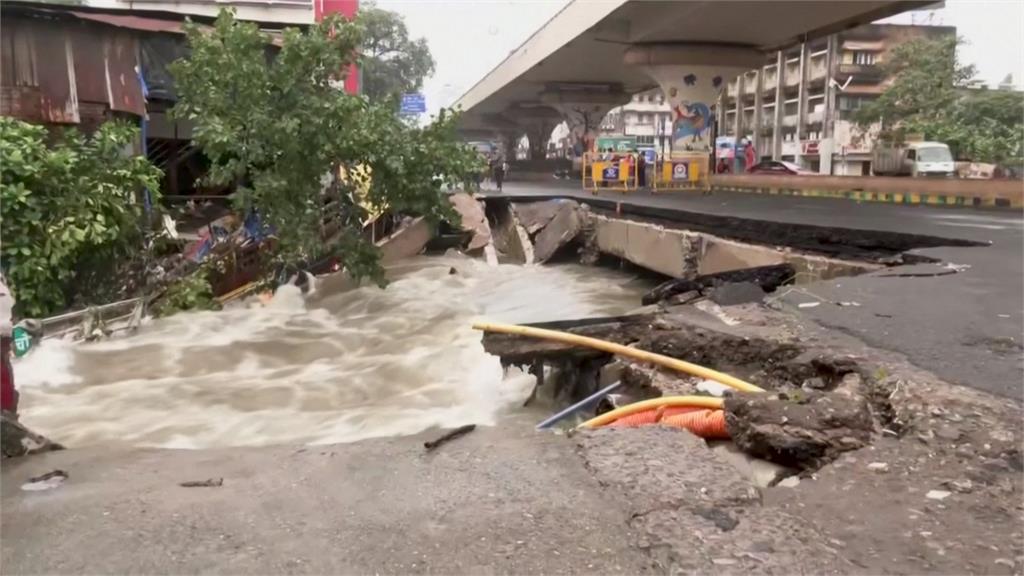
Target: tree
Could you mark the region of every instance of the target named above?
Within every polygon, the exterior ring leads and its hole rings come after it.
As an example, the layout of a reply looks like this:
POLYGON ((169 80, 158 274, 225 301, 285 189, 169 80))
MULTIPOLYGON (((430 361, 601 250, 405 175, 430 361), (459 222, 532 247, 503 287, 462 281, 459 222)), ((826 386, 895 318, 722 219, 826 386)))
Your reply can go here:
POLYGON ((180 98, 172 113, 194 122, 194 138, 212 162, 208 177, 210 183, 235 185, 235 205, 246 214, 254 210, 278 237, 276 256, 281 264, 308 260, 328 254, 337 254, 354 277, 368 276, 384 282, 375 249, 361 235, 361 220, 367 216, 362 205, 387 206, 396 213, 420 214, 435 222, 452 214, 444 189, 460 185, 476 167, 476 156, 455 137, 455 115, 443 111, 424 128, 413 126, 397 117, 393 108, 340 90, 339 85, 361 39, 362 24, 332 16, 304 31, 285 29, 279 51, 268 56, 270 39, 252 23, 236 21, 232 12, 222 10, 211 32, 189 24, 186 35, 192 55, 171 65, 180 98), (328 246, 320 233, 326 192, 338 191, 336 212, 343 226, 328 246), (371 175, 361 203, 354 182, 337 176, 343 168, 346 173, 362 170, 371 175))
POLYGON ((97 266, 111 267, 141 249, 143 237, 142 203, 136 196, 146 188, 157 199, 160 171, 143 157, 127 155, 123 152, 138 136, 138 128, 125 122, 107 122, 88 138, 72 128, 52 138, 46 128, 0 116, 0 227, 3 231, 3 242, 0 247, 3 269, 17 299, 18 312, 23 315, 40 317, 66 309, 74 292, 80 293, 84 277, 97 266))
POLYGON ((424 79, 433 73, 435 64, 424 38, 411 40, 401 15, 378 8, 370 2, 360 8, 358 20, 365 30, 360 45, 363 93, 372 101, 382 101, 396 98, 405 93, 418 91, 422 86, 424 79))
POLYGON ((950 36, 916 39, 897 46, 882 67, 892 82, 876 100, 860 109, 855 119, 863 129, 877 124, 881 140, 901 142, 911 133, 949 144, 956 156, 984 162, 1002 162, 1020 155, 1020 143, 1024 134, 1024 98, 1019 93, 979 90, 967 87, 975 77, 975 66, 962 64, 957 57, 958 38, 950 36))

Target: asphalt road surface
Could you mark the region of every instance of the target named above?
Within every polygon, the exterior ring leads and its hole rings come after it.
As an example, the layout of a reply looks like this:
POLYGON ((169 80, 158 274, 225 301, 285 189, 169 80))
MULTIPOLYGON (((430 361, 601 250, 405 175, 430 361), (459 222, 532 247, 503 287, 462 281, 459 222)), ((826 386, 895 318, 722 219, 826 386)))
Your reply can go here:
POLYGON ((605 500, 597 480, 584 467, 564 437, 533 432, 533 415, 504 428, 482 427, 427 454, 422 442, 438 433, 329 446, 245 448, 198 450, 129 449, 104 446, 53 452, 5 462, 2 472, 3 539, 2 560, 4 574, 640 574, 650 563, 642 552, 631 547, 625 506, 605 500), (58 488, 32 493, 19 488, 26 479, 54 469, 67 470, 71 477, 58 488), (223 478, 217 487, 180 487, 181 482, 223 478))
MULTIPOLYGON (((794 309, 823 325, 855 335, 870 345, 906 354, 909 360, 949 381, 1020 400, 1024 397, 1024 347, 1024 219, 1020 210, 982 210, 966 208, 860 203, 851 200, 718 192, 709 196, 686 192, 624 194, 603 191, 598 197, 618 200, 623 203, 750 219, 845 228, 909 233, 990 243, 984 247, 941 247, 912 251, 967 268, 956 274, 920 277, 894 277, 890 275, 905 272, 924 273, 949 272, 935 265, 899 267, 864 276, 832 280, 803 286, 808 294, 795 290, 784 298, 794 309), (796 308, 797 304, 815 301, 819 298, 828 302, 811 308, 796 308), (856 302, 860 306, 837 306, 829 302, 856 302)), ((505 183, 504 196, 562 196, 585 200, 594 196, 580 189, 579 183, 553 180, 549 183, 505 183)))

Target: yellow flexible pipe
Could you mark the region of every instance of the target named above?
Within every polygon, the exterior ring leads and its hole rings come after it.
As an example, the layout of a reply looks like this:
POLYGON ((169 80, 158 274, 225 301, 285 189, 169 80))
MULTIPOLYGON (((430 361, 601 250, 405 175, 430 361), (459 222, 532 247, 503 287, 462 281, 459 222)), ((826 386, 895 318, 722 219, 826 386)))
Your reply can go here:
POLYGON ((713 409, 722 409, 724 402, 722 398, 698 396, 669 396, 655 398, 630 404, 599 415, 579 425, 579 428, 591 428, 603 426, 619 419, 636 413, 661 407, 695 407, 713 409))
POLYGON ((573 345, 585 346, 606 352, 661 366, 702 378, 714 381, 744 392, 765 392, 762 388, 724 373, 701 366, 666 356, 594 338, 558 331, 519 325, 510 325, 479 322, 472 325, 477 330, 525 336, 555 341, 573 345))

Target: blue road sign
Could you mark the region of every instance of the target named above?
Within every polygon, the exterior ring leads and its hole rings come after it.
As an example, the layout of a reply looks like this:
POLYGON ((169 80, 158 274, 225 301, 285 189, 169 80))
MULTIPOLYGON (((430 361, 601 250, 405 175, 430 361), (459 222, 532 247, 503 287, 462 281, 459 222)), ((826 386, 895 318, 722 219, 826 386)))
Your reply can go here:
POLYGON ((400 114, 404 116, 412 116, 424 113, 426 112, 426 104, 423 94, 417 93, 410 93, 402 96, 400 108, 400 114))

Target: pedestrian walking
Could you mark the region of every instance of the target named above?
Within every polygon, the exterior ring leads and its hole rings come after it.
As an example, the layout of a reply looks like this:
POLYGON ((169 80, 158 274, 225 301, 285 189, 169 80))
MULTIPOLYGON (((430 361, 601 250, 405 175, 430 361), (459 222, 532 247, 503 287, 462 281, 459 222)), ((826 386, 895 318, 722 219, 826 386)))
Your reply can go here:
POLYGON ((501 192, 503 187, 503 182, 506 170, 505 165, 505 160, 500 156, 495 159, 494 165, 492 169, 494 181, 499 192, 501 192))

